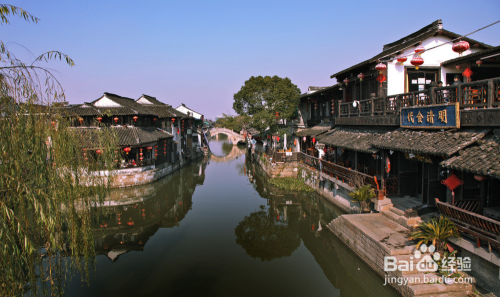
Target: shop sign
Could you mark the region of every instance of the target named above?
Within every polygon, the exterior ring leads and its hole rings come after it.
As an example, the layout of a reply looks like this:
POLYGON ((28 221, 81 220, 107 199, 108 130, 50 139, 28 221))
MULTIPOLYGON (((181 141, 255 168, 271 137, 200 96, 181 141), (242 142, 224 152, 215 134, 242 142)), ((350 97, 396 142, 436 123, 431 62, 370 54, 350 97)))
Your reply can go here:
POLYGON ((187 133, 188 135, 192 134, 192 130, 191 129, 187 129, 187 133))
POLYGON ((405 158, 409 160, 417 161, 427 163, 433 164, 432 160, 430 156, 425 154, 411 153, 406 152, 405 154, 405 158))
POLYGON ((460 128, 459 103, 454 103, 452 104, 433 105, 425 106, 419 106, 403 108, 401 110, 401 127, 408 128, 441 129, 448 128, 460 128))

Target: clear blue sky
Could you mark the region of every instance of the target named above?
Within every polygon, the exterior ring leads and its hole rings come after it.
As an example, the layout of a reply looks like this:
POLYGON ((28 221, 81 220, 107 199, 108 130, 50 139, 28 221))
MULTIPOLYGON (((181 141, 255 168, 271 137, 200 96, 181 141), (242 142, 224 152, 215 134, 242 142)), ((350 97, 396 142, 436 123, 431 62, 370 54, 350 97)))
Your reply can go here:
MULTIPOLYGON (((233 96, 250 76, 273 75, 288 77, 305 93, 308 86, 327 86, 336 83, 328 77, 334 73, 371 57, 380 52, 384 44, 392 42, 421 28, 438 19, 442 19, 444 28, 459 34, 465 34, 500 19, 500 0, 451 1, 259 1, 178 0, 174 1, 105 1, 20 0, 8 3, 21 7, 41 19, 37 25, 14 18, 10 25, 1 26, 1 37, 11 50, 23 56, 26 48, 36 55, 51 50, 59 50, 73 58, 76 64, 73 68, 54 62, 48 65, 57 71, 70 103, 88 102, 99 98, 105 91, 136 99, 142 94, 148 94, 176 107, 181 103, 212 118, 223 113, 235 113, 232 109, 233 96)), ((494 46, 500 45, 500 23, 470 37, 494 46)))

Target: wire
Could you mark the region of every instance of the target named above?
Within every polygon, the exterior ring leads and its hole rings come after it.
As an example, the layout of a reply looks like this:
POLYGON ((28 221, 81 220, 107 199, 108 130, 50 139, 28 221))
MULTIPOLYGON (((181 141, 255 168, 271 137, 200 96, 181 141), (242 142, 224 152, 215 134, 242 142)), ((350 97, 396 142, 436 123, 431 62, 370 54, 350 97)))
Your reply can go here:
MULTIPOLYGON (((463 35, 452 40, 424 50, 424 52, 434 49, 447 44, 452 43, 463 38, 473 34, 484 29, 485 29, 498 23, 500 23, 500 20, 499 20, 495 22, 476 30, 470 33, 463 35)), ((416 53, 409 53, 411 54, 397 56, 400 57, 406 57, 414 55, 416 53)), ((393 60, 384 60, 386 61, 381 60, 381 62, 388 62, 393 60)))

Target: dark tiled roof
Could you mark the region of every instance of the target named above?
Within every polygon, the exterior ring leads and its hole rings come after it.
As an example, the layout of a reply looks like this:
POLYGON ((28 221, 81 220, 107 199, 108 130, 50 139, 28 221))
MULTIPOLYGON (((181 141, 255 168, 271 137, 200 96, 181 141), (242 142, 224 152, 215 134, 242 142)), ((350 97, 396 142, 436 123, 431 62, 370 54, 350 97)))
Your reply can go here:
POLYGON ((168 138, 172 138, 173 135, 165 131, 152 127, 136 127, 130 126, 124 127, 116 126, 112 128, 116 131, 118 138, 118 144, 121 146, 132 146, 154 142, 158 141, 160 139, 168 138))
POLYGON ((114 126, 110 128, 71 128, 78 136, 84 148, 95 149, 102 147, 99 144, 99 137, 98 133, 106 132, 106 129, 112 129, 107 131, 116 133, 119 146, 135 146, 155 142, 159 140, 159 139, 172 138, 172 134, 157 128, 149 127, 139 127, 127 126, 126 128, 121 126, 114 126))
POLYGON ((306 98, 312 96, 317 96, 328 91, 330 91, 336 88, 339 88, 338 84, 335 84, 335 85, 327 87, 324 88, 319 91, 317 91, 313 93, 307 94, 309 93, 305 93, 301 95, 301 99, 306 98))
POLYGON ((191 118, 191 117, 173 108, 169 105, 165 104, 150 96, 144 95, 144 97, 155 104, 142 104, 138 103, 132 99, 109 93, 104 93, 104 96, 122 106, 118 107, 96 107, 94 104, 103 97, 97 99, 90 103, 69 107, 67 111, 69 115, 78 116, 93 116, 105 114, 110 114, 111 116, 130 115, 152 115, 161 118, 179 117, 184 118, 191 118))
MULTIPOLYGON (((356 69, 360 67, 365 66, 378 60, 397 53, 415 45, 423 40, 432 36, 436 34, 442 34, 448 36, 452 38, 457 38, 461 36, 455 33, 443 29, 439 29, 439 26, 442 25, 441 20, 437 20, 429 25, 415 32, 392 43, 384 45, 382 52, 375 56, 369 59, 343 70, 334 74, 329 77, 331 78, 336 77, 356 69)), ((487 49, 491 48, 491 46, 466 37, 461 39, 468 41, 471 45, 475 44, 479 44, 483 48, 487 49)))
MULTIPOLYGON (((149 101, 154 105, 164 105, 166 104, 156 99, 156 97, 154 97, 147 95, 144 94, 140 97, 143 97, 149 101)), ((135 101, 137 102, 140 98, 135 101)), ((140 104, 139 102, 138 104, 140 104)))
POLYGON ((472 130, 474 129, 455 131, 457 132, 427 131, 404 130, 400 129, 395 131, 386 133, 375 140, 371 142, 374 147, 393 150, 408 152, 429 154, 443 156, 449 156, 474 143, 485 136, 488 130, 472 130))
POLYGON ((496 128, 495 133, 486 137, 475 145, 464 149, 459 152, 459 155, 455 156, 441 162, 440 165, 446 168, 469 172, 480 175, 489 176, 500 179, 500 130, 496 128))
POLYGON ((369 153, 375 153, 379 151, 379 149, 372 146, 371 143, 387 132, 387 128, 363 128, 343 127, 339 127, 330 132, 326 134, 328 135, 319 142, 333 146, 348 149, 355 151, 369 153))
POLYGON ((315 137, 321 134, 326 132, 331 129, 331 125, 326 123, 321 123, 313 127, 301 130, 302 131, 295 132, 295 135, 300 137, 307 136, 315 137))
POLYGON ((498 46, 490 49, 474 53, 460 57, 448 60, 441 63, 442 67, 451 64, 459 64, 465 62, 466 62, 471 59, 482 58, 480 57, 488 56, 492 54, 499 53, 500 51, 500 46, 498 46))

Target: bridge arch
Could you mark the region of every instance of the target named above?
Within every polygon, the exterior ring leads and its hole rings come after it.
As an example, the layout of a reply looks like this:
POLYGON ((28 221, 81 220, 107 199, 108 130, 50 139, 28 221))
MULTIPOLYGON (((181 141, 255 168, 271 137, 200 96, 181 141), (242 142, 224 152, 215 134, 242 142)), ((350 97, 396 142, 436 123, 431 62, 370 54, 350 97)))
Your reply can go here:
POLYGON ((222 128, 214 128, 210 130, 209 129, 210 135, 210 136, 214 136, 218 134, 223 134, 227 135, 229 140, 234 144, 232 145, 236 145, 240 142, 246 142, 244 136, 237 133, 230 129, 222 128))
POLYGON ((245 150, 240 148, 236 146, 233 146, 232 150, 226 155, 224 156, 218 156, 212 153, 210 155, 210 160, 213 161, 217 163, 225 162, 233 160, 240 156, 245 154, 245 150))

